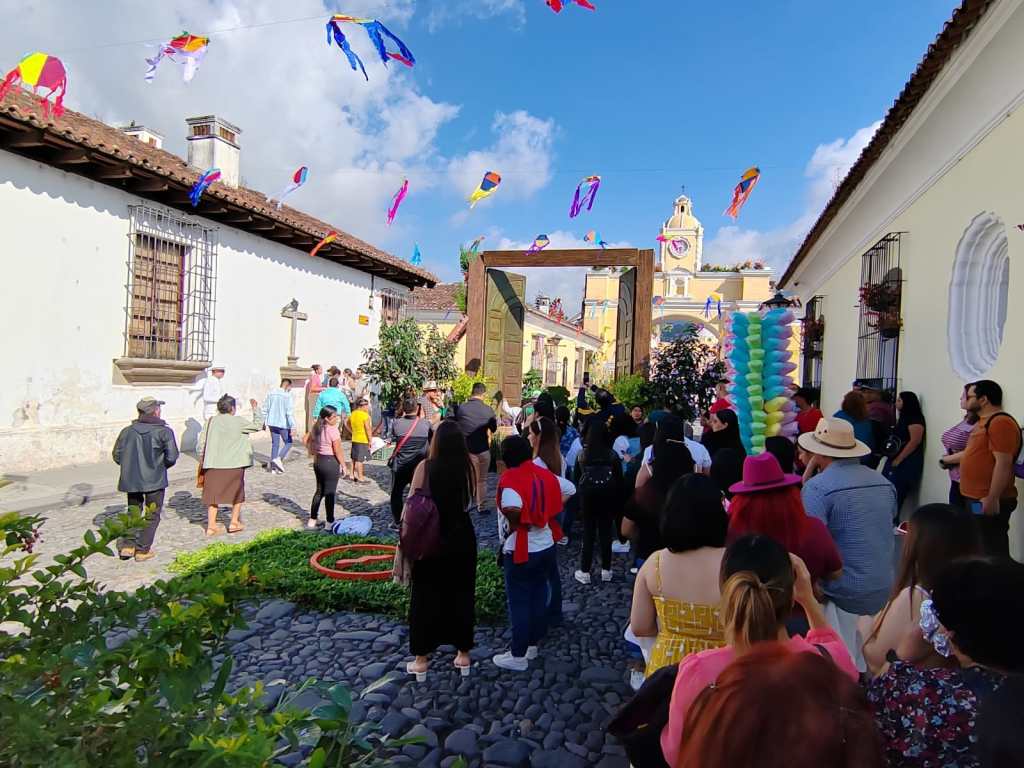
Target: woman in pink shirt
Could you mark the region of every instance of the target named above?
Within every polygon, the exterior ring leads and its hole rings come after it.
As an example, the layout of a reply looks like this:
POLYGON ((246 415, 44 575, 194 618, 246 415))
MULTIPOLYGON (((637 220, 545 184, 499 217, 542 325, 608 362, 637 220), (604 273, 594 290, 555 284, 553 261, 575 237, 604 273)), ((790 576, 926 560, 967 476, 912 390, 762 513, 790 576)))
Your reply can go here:
POLYGON ((739 538, 728 547, 723 558, 720 574, 722 586, 721 614, 727 646, 689 655, 680 663, 670 703, 669 722, 662 731, 661 744, 664 757, 670 766, 676 766, 684 739, 683 726, 690 705, 706 687, 715 683, 721 673, 735 658, 749 652, 757 643, 778 641, 794 652, 818 653, 829 658, 855 682, 858 678, 858 672, 841 638, 827 623, 821 606, 814 596, 810 575, 802 559, 790 554, 773 539, 759 534, 739 538), (785 622, 792 612, 795 602, 806 612, 810 628, 806 637, 788 636, 785 622))

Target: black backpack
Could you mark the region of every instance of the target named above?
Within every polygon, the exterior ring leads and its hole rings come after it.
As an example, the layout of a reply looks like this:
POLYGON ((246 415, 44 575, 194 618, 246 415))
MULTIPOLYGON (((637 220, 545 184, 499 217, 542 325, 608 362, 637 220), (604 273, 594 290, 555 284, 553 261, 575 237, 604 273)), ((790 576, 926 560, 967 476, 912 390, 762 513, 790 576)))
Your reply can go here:
POLYGON ((580 461, 579 467, 578 490, 587 493, 617 490, 618 487, 614 464, 605 462, 587 463, 580 461))

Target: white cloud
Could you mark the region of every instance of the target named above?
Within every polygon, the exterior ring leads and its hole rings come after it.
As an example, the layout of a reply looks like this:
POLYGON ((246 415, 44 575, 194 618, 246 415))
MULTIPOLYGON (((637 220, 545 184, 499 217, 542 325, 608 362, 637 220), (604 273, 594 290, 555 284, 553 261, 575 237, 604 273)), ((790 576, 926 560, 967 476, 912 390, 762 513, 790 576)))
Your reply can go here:
POLYGON ((493 195, 477 205, 485 205, 497 199, 526 199, 548 184, 552 176, 553 144, 557 124, 551 119, 545 120, 521 110, 511 113, 497 112, 491 127, 497 137, 490 149, 476 150, 451 160, 448 166, 448 177, 456 190, 463 190, 466 197, 479 185, 485 171, 495 171, 502 176, 502 185, 493 195))
POLYGON ((710 264, 729 264, 751 260, 764 260, 780 274, 787 264, 844 177, 877 130, 881 120, 860 129, 847 139, 840 138, 816 148, 805 169, 804 176, 808 180, 805 191, 806 200, 803 212, 794 220, 779 227, 768 230, 749 229, 738 225, 721 226, 714 237, 705 244, 704 261, 710 264))
MULTIPOLYGON (((561 298, 566 313, 571 317, 580 311, 585 285, 585 276, 589 269, 585 267, 555 267, 517 268, 513 267, 508 270, 527 277, 526 295, 528 302, 532 305, 534 298, 541 293, 551 298, 561 298)), ((597 249, 591 244, 584 241, 582 235, 560 230, 546 233, 550 240, 549 249, 597 249)), ((533 239, 524 242, 501 236, 494 247, 499 250, 527 250, 533 243, 533 239)), ((609 243, 609 247, 618 248, 633 247, 627 242, 609 243)))
POLYGON ((510 15, 513 28, 520 28, 526 23, 524 0, 436 0, 427 17, 427 25, 429 32, 434 33, 444 26, 460 23, 462 19, 468 16, 480 19, 487 19, 506 14, 510 15))

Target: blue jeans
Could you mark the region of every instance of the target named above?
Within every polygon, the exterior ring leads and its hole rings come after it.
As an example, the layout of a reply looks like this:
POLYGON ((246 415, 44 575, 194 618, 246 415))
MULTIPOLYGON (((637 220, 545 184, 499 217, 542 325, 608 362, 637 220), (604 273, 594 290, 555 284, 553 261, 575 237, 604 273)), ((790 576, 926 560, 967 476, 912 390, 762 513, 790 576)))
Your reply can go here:
POLYGON ((271 433, 272 445, 271 456, 271 460, 279 459, 283 462, 292 445, 292 440, 291 431, 285 427, 275 427, 271 426, 269 429, 271 433))
POLYGON ((562 607, 562 593, 558 563, 557 547, 552 547, 547 576, 547 609, 546 614, 548 627, 560 626, 563 620, 562 607))
POLYGON ((513 564, 513 553, 505 553, 503 560, 509 615, 512 632, 511 652, 514 657, 524 657, 529 645, 537 645, 546 634, 548 623, 549 574, 555 562, 555 545, 544 550, 530 553, 527 563, 513 564))

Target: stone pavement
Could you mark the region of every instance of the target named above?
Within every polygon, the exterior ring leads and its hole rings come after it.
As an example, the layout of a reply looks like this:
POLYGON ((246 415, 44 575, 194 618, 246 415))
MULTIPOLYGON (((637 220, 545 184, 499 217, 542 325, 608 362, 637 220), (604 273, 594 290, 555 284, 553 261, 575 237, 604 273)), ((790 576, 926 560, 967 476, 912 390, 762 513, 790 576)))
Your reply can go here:
MULTIPOLYGON (((571 577, 580 553, 578 544, 558 549, 566 619, 562 627, 552 630, 528 672, 516 674, 495 668, 489 657, 508 648, 508 626, 478 626, 471 677, 463 679, 451 665, 454 648, 436 654, 426 683, 418 683, 403 672, 408 656, 406 624, 393 618, 359 613, 322 613, 278 600, 261 600, 245 610, 250 627, 230 633, 230 652, 234 658, 233 685, 263 681, 268 687, 268 700, 310 677, 349 684, 355 692, 386 675, 395 679, 355 703, 353 716, 375 722, 390 736, 423 735, 425 746, 406 746, 394 762, 422 766, 449 765, 460 753, 471 766, 627 766, 623 750, 603 729, 630 692, 622 632, 628 620, 632 582, 624 556, 615 556, 613 583, 582 586, 571 577)), ((194 481, 193 471, 172 481, 154 548, 158 556, 145 563, 98 557, 88 563, 89 576, 112 588, 127 590, 171 575, 166 568, 177 552, 199 549, 209 542, 204 535, 205 516, 194 481)), ((293 450, 283 475, 271 475, 257 466, 246 472, 245 532, 216 540, 246 540, 262 529, 303 526, 315 484, 307 456, 293 450)), ((37 551, 46 559, 78 543, 85 529, 124 509, 123 497, 92 497, 53 502, 40 512, 46 519, 37 551)), ((375 534, 387 534, 389 473, 385 465, 368 464, 366 485, 341 481, 338 501, 347 512, 372 516, 375 534)), ((481 546, 496 546, 494 512, 475 518, 481 546)), ((303 693, 304 704, 315 704, 320 696, 313 690, 303 693)), ((302 756, 295 754, 283 762, 292 765, 302 756)))

